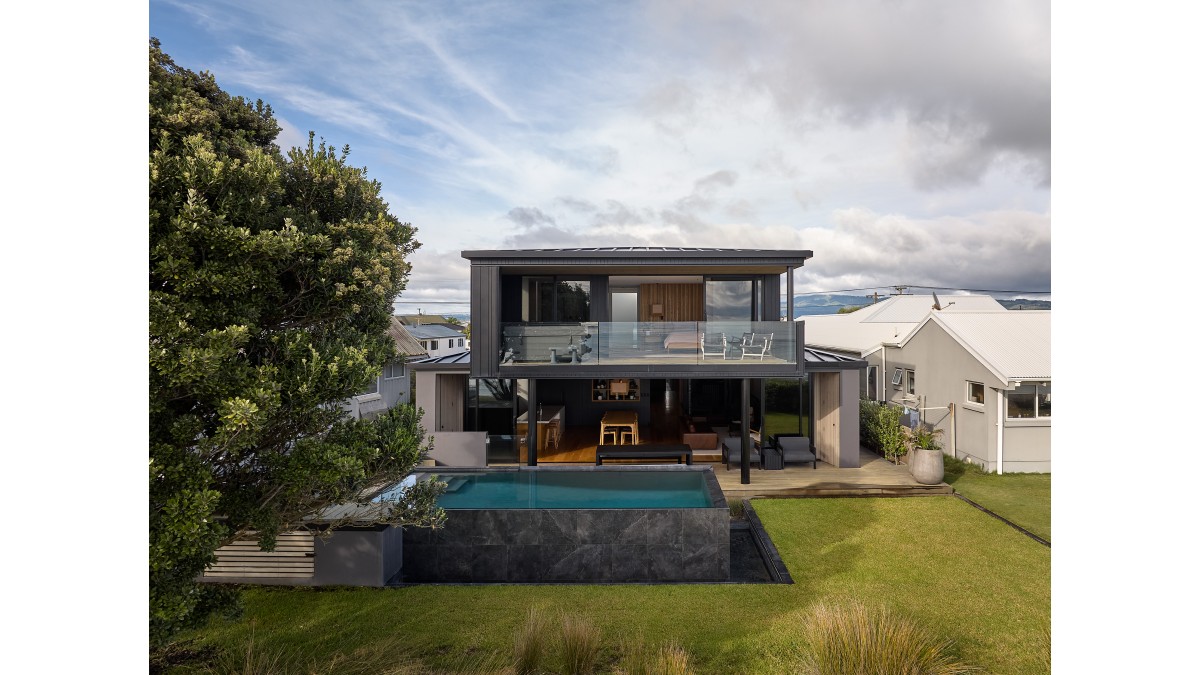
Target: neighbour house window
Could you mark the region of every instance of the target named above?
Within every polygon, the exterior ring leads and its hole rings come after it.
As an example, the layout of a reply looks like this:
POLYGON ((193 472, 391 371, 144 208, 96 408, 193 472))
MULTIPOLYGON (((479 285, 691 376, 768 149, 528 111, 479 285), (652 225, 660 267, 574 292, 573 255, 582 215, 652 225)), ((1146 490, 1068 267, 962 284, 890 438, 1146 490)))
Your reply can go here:
POLYGON ((878 400, 878 366, 868 366, 867 371, 867 386, 866 397, 870 400, 878 400))
POLYGON ((464 340, 463 338, 459 338, 457 342, 457 346, 460 347, 460 348, 464 346, 464 340))
POLYGON ((911 395, 915 395, 915 371, 911 370, 906 370, 906 393, 911 395))
POLYGON ((892 386, 898 387, 901 385, 904 373, 903 369, 899 368, 896 368, 893 375, 891 382, 892 386))
POLYGON ((439 349, 438 348, 438 340, 431 340, 430 343, 430 349, 435 350, 439 349))
POLYGON ((966 401, 969 403, 984 404, 985 391, 982 383, 973 382, 967 381, 967 392, 966 401))
POLYGON ((378 393, 379 389, 379 378, 374 376, 371 380, 364 394, 374 394, 378 393))
POLYGON ((1008 408, 1007 417, 1011 419, 1032 418, 1050 418, 1051 391, 1049 383, 1020 384, 1014 391, 1008 393, 1008 408))
POLYGON ((385 366, 384 373, 385 379, 397 379, 404 376, 404 364, 395 361, 391 361, 385 366))

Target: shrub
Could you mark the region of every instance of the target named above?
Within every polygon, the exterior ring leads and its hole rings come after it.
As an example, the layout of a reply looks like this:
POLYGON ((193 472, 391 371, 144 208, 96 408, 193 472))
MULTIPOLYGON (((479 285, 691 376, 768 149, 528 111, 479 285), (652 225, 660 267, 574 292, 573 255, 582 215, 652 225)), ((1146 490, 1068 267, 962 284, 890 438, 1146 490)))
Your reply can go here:
POLYGON ((979 670, 959 662, 949 653, 950 643, 936 638, 932 633, 911 619, 896 614, 884 608, 873 612, 860 602, 854 602, 845 607, 818 605, 813 608, 806 629, 811 651, 802 665, 805 671, 814 675, 859 675, 867 673, 893 673, 909 675, 951 675, 979 670))
POLYGON ((860 438, 865 445, 891 461, 895 461, 899 457, 907 454, 908 449, 904 428, 900 422, 902 412, 900 408, 868 399, 860 399, 860 438))

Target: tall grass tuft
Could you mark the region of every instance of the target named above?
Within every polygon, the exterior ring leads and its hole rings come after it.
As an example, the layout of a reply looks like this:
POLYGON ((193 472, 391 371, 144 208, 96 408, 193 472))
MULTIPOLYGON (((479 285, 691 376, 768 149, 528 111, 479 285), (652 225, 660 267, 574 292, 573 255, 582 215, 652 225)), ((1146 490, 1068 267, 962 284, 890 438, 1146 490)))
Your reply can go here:
POLYGON ((670 643, 654 650, 639 637, 623 643, 621 657, 617 672, 621 675, 692 675, 696 672, 691 666, 687 652, 676 643, 670 643))
POLYGON ((561 654, 565 675, 584 675, 594 672, 598 663, 602 645, 600 632, 588 619, 575 615, 563 615, 561 629, 562 640, 561 645, 561 654))
POLYGON ((806 628, 811 650, 804 670, 814 675, 860 675, 866 673, 882 673, 902 675, 953 675, 974 672, 978 669, 959 662, 949 652, 950 642, 941 640, 916 622, 883 608, 873 612, 860 602, 853 602, 847 607, 819 604, 812 609, 806 628))
POLYGON ((550 621, 537 608, 531 607, 523 625, 518 628, 515 638, 513 667, 516 675, 533 675, 539 672, 547 662, 547 638, 551 629, 550 621))
POLYGON ((679 645, 675 643, 670 643, 660 648, 656 671, 660 675, 694 675, 695 671, 691 665, 688 653, 679 645))

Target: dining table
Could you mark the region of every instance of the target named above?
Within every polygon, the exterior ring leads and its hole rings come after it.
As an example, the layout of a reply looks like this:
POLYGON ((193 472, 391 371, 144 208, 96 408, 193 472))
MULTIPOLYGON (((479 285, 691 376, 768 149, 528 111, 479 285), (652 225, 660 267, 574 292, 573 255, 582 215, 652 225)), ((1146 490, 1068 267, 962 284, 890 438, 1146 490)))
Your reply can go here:
POLYGON ((638 428, 638 416, 636 411, 630 410, 610 410, 605 412, 600 424, 600 444, 604 444, 604 439, 606 432, 614 432, 616 439, 616 444, 621 444, 622 432, 628 429, 632 431, 632 441, 635 445, 639 443, 638 428))

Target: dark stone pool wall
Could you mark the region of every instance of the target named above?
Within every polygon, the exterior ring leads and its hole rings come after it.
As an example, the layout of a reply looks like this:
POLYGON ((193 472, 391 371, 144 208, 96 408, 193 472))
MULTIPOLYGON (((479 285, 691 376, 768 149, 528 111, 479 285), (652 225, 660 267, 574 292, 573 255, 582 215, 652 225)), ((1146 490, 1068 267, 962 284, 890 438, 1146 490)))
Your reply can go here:
MULTIPOLYGON (((448 510, 446 526, 439 531, 407 527, 404 532, 402 578, 404 582, 633 582, 728 581, 730 568, 729 515, 727 505, 710 467, 700 467, 705 471, 713 507, 673 509, 532 509, 448 510)), ((645 470, 669 470, 664 467, 638 467, 645 470)))

